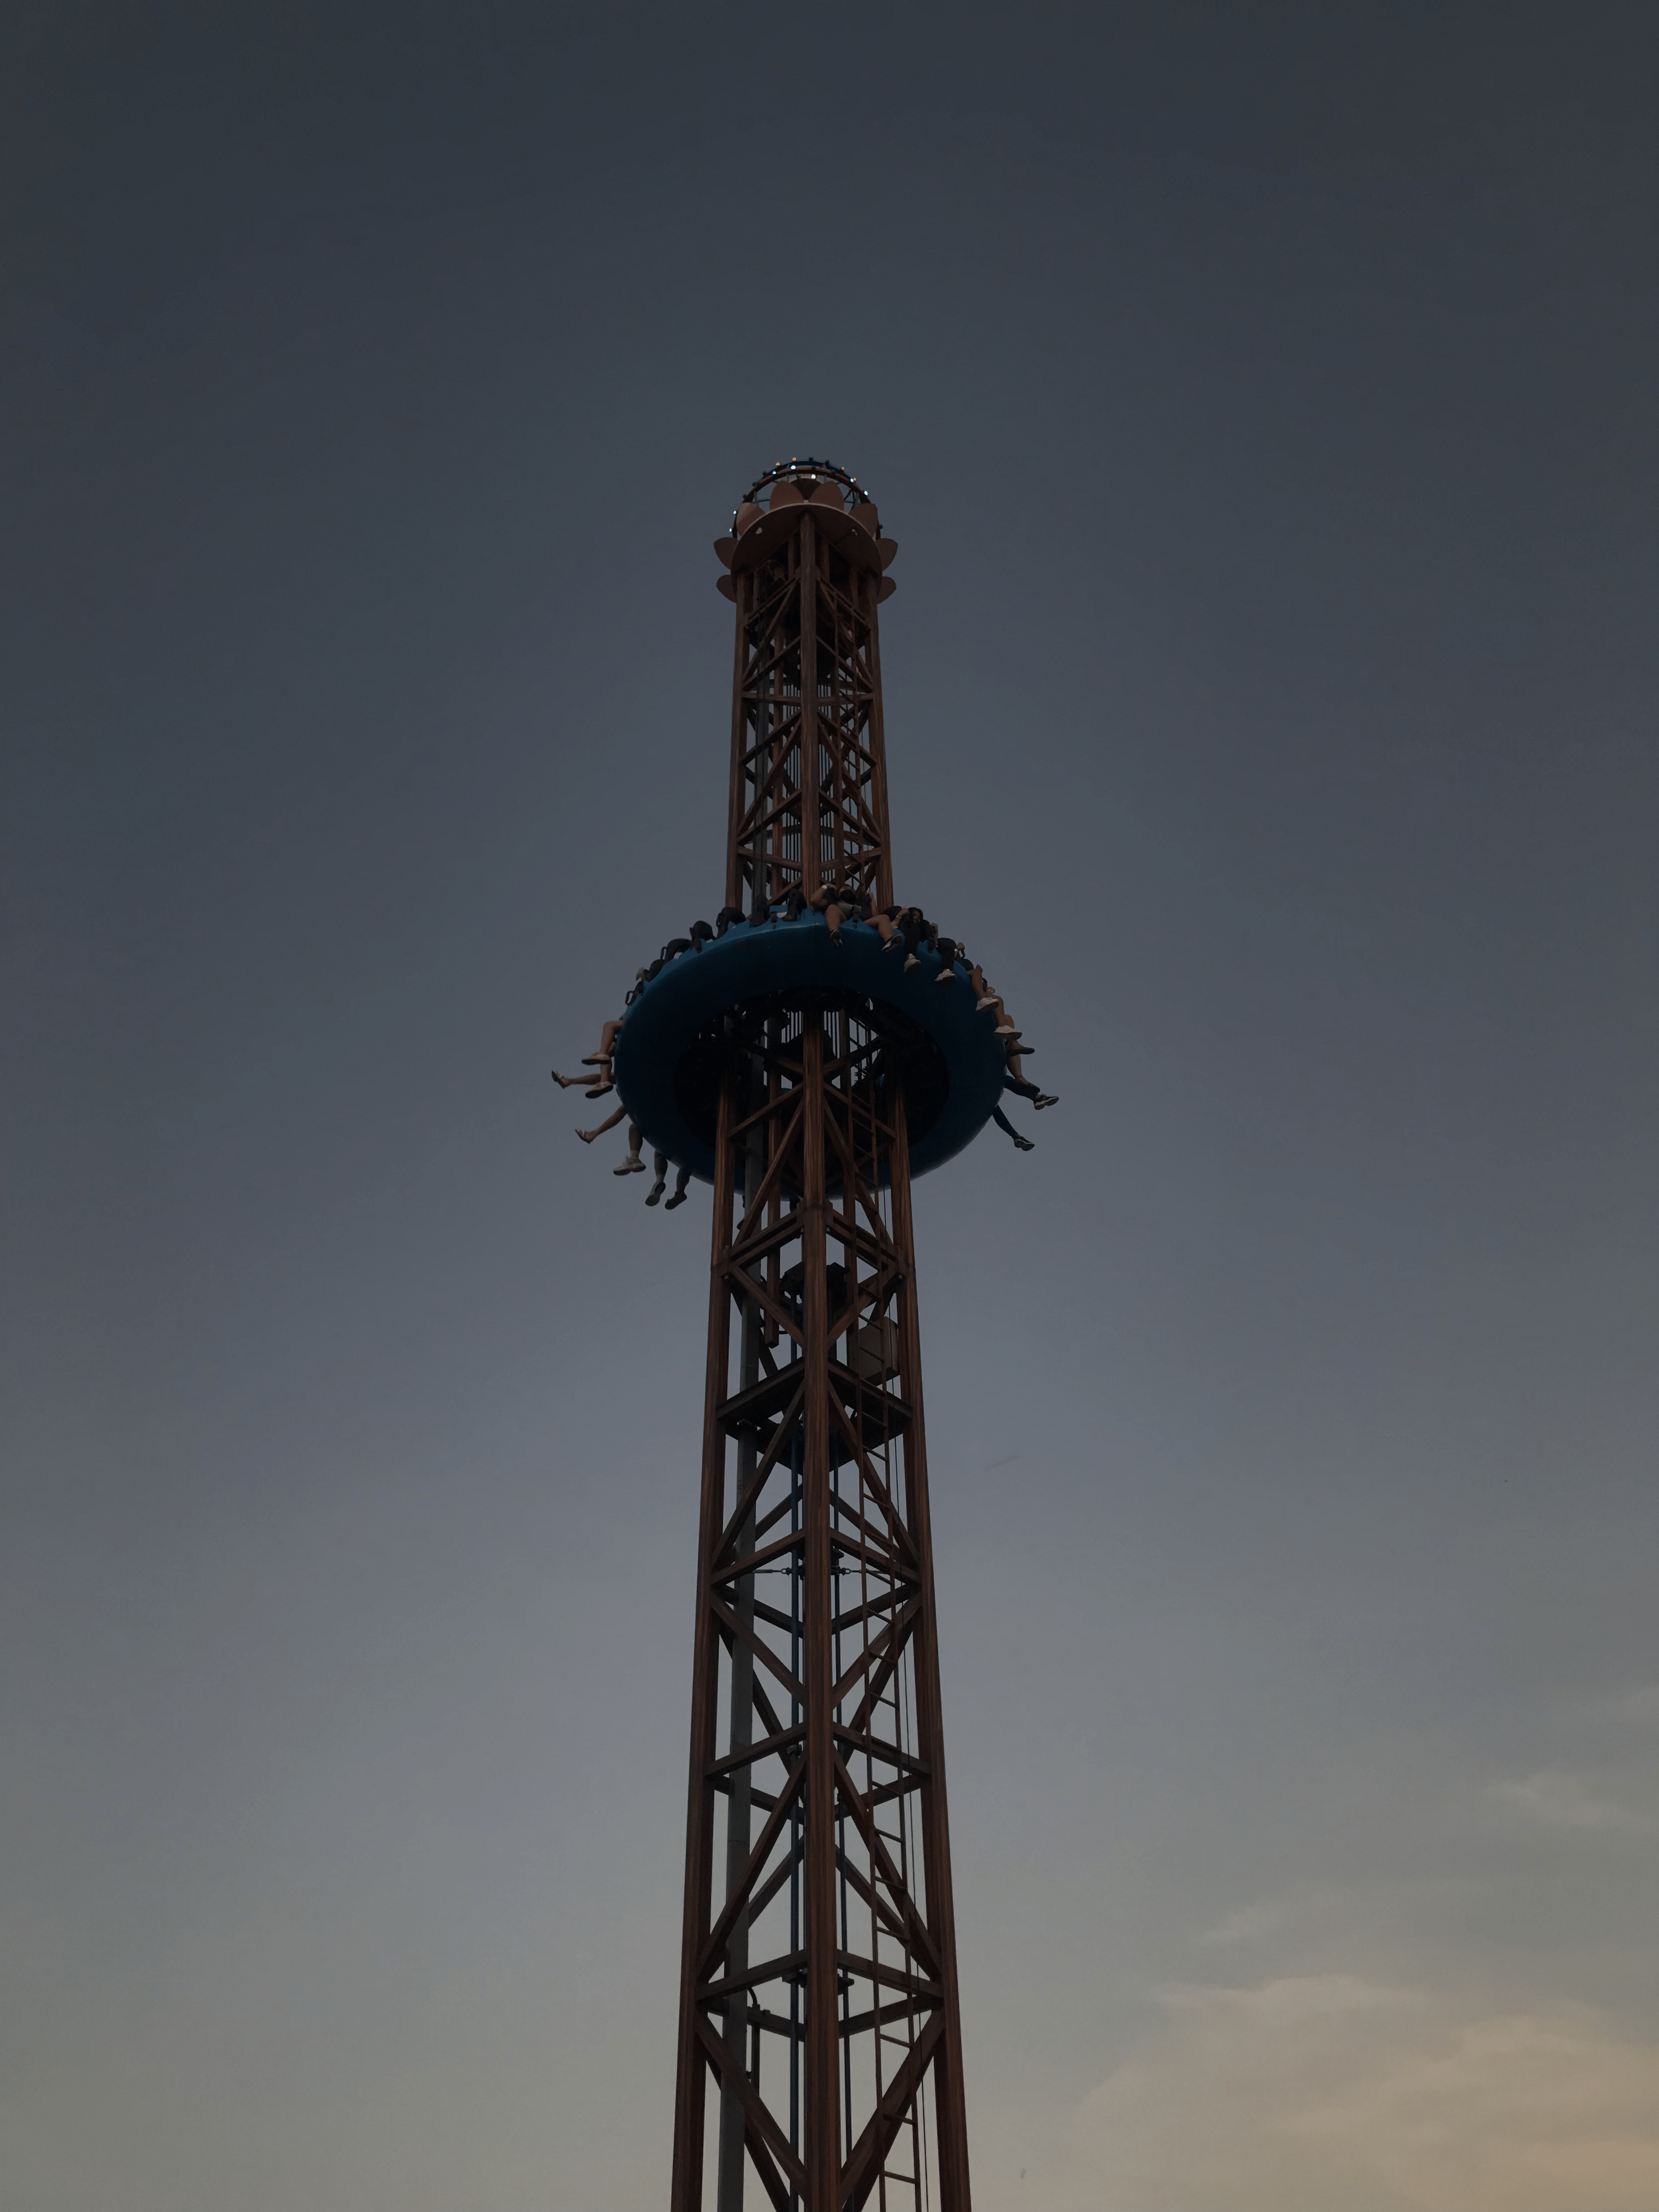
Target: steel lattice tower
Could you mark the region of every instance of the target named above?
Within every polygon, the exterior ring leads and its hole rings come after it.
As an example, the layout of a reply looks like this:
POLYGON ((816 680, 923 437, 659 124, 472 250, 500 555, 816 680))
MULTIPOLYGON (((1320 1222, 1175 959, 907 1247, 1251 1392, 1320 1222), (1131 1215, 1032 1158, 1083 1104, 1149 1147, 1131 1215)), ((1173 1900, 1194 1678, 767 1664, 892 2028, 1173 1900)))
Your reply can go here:
MULTIPOLYGON (((968 2212, 969 2182, 909 1181, 903 1022, 860 992, 806 988, 751 1000, 732 1013, 715 1103, 714 1215, 672 2192, 674 2212, 702 2203, 708 2076, 719 2090, 718 2212, 740 2212, 747 2161, 778 2212, 921 2203, 935 2191, 942 2212, 968 2212)), ((838 471, 793 465, 757 485, 720 550, 734 571, 720 581, 737 607, 726 903, 746 910, 831 883, 892 900, 877 612, 893 546, 878 538, 875 509, 838 471)))
POLYGON ((733 2212, 766 2199, 781 2212, 969 2212, 969 2193, 910 1181, 963 1148, 991 1116, 1011 1073, 1000 1004, 910 908, 909 945, 889 943, 893 906, 877 620, 893 554, 872 501, 845 471, 810 460, 775 469, 753 486, 718 548, 736 623, 725 910, 641 972, 615 1037, 614 1083, 635 1135, 714 1187, 672 2208, 733 2212))

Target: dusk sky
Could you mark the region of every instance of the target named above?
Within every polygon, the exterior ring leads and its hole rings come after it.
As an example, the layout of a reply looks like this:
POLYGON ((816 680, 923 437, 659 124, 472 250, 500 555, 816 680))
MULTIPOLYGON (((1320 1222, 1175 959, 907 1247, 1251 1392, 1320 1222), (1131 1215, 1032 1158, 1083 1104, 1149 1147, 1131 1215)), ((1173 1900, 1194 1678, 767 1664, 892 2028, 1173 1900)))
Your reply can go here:
POLYGON ((721 902, 732 636, 711 544, 762 469, 808 452, 854 471, 900 546, 881 628, 896 888, 962 936, 1002 988, 1060 1104, 917 1184, 917 1233, 971 2155, 988 2212, 1655 2212, 1659 2155, 1659 13, 1647 4, 1028 6, 10 4, 0 49, 0 2212, 658 2212, 668 2185, 710 1203, 653 1212, 547 1072, 590 1050, 640 963, 721 902))

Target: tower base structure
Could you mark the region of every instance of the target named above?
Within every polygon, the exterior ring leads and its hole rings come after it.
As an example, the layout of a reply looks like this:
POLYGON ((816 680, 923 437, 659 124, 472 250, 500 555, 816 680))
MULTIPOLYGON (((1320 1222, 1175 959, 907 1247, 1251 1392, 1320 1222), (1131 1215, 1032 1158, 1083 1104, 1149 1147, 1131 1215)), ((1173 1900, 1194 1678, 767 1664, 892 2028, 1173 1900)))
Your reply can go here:
POLYGON ((716 2200, 720 2212, 739 2212, 747 2168, 777 2212, 856 2212, 866 2203, 967 2212, 968 2169, 911 1209, 902 1035, 862 995, 810 990, 744 1005, 728 1013, 716 1105, 711 1299, 704 1427, 672 2206, 683 2212, 703 2204, 708 2113, 717 2110, 716 2200))

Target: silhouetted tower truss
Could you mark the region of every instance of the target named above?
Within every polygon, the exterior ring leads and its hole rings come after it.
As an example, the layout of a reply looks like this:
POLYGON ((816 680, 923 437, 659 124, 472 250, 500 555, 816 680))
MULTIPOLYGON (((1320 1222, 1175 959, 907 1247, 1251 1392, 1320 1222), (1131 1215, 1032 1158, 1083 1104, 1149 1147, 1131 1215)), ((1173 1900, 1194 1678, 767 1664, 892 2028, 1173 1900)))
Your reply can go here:
MULTIPOLYGON (((701 1042, 714 1194, 672 2192, 673 2212, 743 2208, 968 2212, 969 2196, 910 1194, 910 1128, 939 1055, 890 997, 862 987, 869 961, 837 987, 821 923, 811 943, 817 979, 759 991, 728 1008, 701 1042)), ((726 904, 744 908, 834 882, 892 899, 877 623, 891 546, 854 481, 824 464, 776 470, 754 487, 720 550, 737 612, 726 904)))
POLYGON ((896 549, 877 538, 876 509, 840 471, 825 471, 816 477, 775 472, 753 489, 772 502, 763 511, 752 495, 738 511, 732 552, 752 556, 722 584, 738 604, 726 903, 748 906, 757 893, 776 898, 798 882, 810 893, 823 880, 866 890, 882 905, 892 897, 876 605, 893 589, 880 574, 880 561, 896 549))

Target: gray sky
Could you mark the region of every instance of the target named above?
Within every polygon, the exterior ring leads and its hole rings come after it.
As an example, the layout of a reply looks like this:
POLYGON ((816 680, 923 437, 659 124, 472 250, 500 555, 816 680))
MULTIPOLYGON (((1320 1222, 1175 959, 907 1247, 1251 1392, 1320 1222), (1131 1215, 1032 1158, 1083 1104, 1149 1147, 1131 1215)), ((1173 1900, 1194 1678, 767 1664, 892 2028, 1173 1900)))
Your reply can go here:
POLYGON ((896 884, 961 931, 1002 986, 1061 1100, 1023 1157, 994 1133, 917 1191, 972 2148, 981 2203, 1038 2212, 1645 2212, 1659 2199, 1659 1609, 1654 1607, 1659 1219, 1659 31, 1645 7, 1526 7, 77 9, 16 4, 3 27, 3 1297, 0 1658, 0 2208, 10 2212, 647 2212, 666 2191, 708 1231, 707 1193, 667 1219, 579 1145, 547 1067, 588 1048, 639 961, 720 901, 731 634, 710 544, 753 474, 792 451, 829 454, 870 485, 901 548, 883 632, 896 884))

